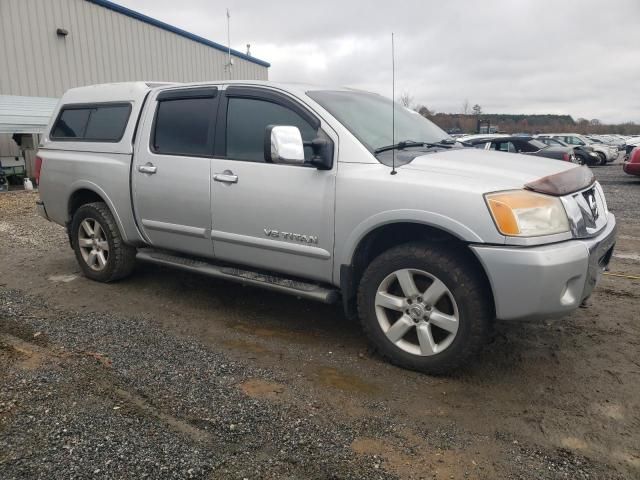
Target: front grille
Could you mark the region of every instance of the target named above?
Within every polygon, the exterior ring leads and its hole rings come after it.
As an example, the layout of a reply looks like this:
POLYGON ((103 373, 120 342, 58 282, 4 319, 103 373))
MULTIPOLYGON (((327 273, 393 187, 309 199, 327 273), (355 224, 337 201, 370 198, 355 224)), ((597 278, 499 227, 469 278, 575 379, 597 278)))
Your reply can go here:
POLYGON ((589 190, 582 192, 582 196, 584 199, 585 203, 583 206, 583 215, 586 214, 585 218, 587 225, 591 228, 595 228, 597 220, 602 212, 600 212, 601 207, 599 204, 598 194, 594 188, 589 189, 589 190))

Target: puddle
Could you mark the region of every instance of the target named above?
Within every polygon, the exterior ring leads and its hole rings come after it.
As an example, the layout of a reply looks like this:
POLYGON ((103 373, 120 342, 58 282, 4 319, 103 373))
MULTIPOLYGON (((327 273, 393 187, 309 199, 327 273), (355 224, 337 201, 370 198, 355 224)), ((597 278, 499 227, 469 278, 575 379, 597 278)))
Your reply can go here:
POLYGON ((260 379, 251 379, 239 385, 239 386, 243 393, 252 398, 265 398, 271 400, 275 400, 282 397, 285 390, 284 385, 260 379))
POLYGON ((372 394, 378 392, 378 387, 375 385, 364 381, 356 376, 342 372, 334 368, 328 367, 322 367, 314 370, 312 380, 313 380, 322 385, 327 386, 348 392, 372 394))
POLYGON ((48 280, 53 282, 60 283, 68 283, 73 281, 78 278, 78 275, 74 274, 62 274, 60 275, 53 275, 48 277, 48 280))

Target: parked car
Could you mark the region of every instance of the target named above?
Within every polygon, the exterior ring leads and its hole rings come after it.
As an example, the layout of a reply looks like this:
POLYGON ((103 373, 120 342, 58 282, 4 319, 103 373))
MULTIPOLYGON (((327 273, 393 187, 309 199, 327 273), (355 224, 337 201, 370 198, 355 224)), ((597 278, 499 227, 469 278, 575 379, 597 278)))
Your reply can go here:
POLYGON ((575 146, 571 146, 556 138, 540 136, 535 136, 534 138, 550 146, 559 146, 572 148, 575 156, 579 164, 584 165, 593 165, 600 164, 601 158, 593 149, 593 148, 587 145, 581 146, 577 145, 575 146))
POLYGON ((633 175, 640 176, 640 147, 636 147, 631 153, 628 160, 625 160, 623 164, 623 171, 629 175, 633 175))
POLYGON ((404 367, 440 375, 461 366, 486 343, 494 318, 506 320, 544 318, 573 311, 591 294, 611 256, 616 237, 616 220, 607 208, 603 191, 589 169, 567 162, 458 147, 445 132, 425 118, 378 95, 360 91, 263 82, 228 82, 193 84, 127 83, 75 88, 62 95, 37 154, 41 159, 39 215, 66 227, 80 269, 90 279, 107 283, 131 275, 136 259, 329 303, 342 301, 347 315, 358 315, 368 339, 386 359, 404 367), (391 128, 393 111, 395 115, 395 135, 391 128))
POLYGON ((636 137, 628 140, 627 141, 625 148, 625 152, 624 159, 625 161, 630 159, 631 152, 638 146, 640 146, 640 137, 636 137))
POLYGON ((550 146, 529 136, 505 136, 484 138, 480 137, 465 141, 465 143, 476 148, 531 155, 578 163, 573 148, 562 146, 550 146))
POLYGON ((612 147, 602 144, 595 143, 583 135, 577 134, 545 134, 547 133, 538 135, 538 137, 547 137, 556 138, 572 146, 591 146, 595 152, 600 156, 600 165, 604 165, 608 162, 611 162, 617 159, 618 153, 617 148, 612 147))
POLYGON ((612 146, 618 149, 619 151, 624 149, 625 140, 615 135, 590 135, 586 136, 597 143, 601 143, 612 146))

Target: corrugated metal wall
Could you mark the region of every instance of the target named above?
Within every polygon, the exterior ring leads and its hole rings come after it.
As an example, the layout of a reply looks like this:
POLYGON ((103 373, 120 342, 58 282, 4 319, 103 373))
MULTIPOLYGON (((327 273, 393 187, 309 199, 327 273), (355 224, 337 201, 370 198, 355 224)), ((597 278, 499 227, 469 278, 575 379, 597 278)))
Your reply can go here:
MULTIPOLYGON (((227 58, 224 52, 135 19, 83 0, 0 0, 0 94, 11 95, 58 97, 69 88, 99 83, 140 80, 171 81, 185 82, 227 79, 230 75, 224 70, 227 58), (70 31, 66 38, 56 35, 57 27, 70 31)), ((266 80, 268 75, 267 67, 234 56, 232 78, 266 80)))
POLYGON ((11 134, 4 134, 0 133, 0 160, 3 157, 13 157, 20 156, 20 151, 17 144, 12 140, 11 134))

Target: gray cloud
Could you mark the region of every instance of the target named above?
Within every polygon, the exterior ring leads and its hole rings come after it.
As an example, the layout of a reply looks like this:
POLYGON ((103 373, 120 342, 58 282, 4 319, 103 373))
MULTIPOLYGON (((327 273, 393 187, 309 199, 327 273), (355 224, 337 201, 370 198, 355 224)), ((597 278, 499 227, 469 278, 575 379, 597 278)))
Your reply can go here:
POLYGON ((346 85, 390 95, 390 31, 396 34, 396 68, 397 91, 409 91, 416 101, 438 111, 458 112, 465 98, 482 105, 485 112, 506 113, 559 113, 611 122, 640 121, 640 91, 634 83, 640 75, 640 3, 636 0, 518 0, 489 0, 482 2, 457 0, 389 1, 286 0, 267 2, 252 0, 229 0, 225 4, 208 0, 118 0, 121 4, 207 38, 226 44, 225 6, 230 8, 232 19, 232 47, 244 51, 249 42, 254 56, 271 62, 270 80, 346 85))

